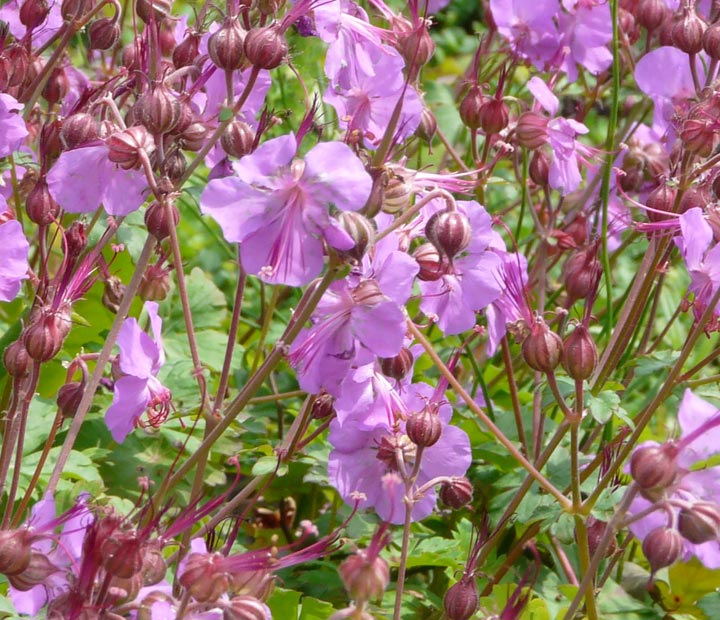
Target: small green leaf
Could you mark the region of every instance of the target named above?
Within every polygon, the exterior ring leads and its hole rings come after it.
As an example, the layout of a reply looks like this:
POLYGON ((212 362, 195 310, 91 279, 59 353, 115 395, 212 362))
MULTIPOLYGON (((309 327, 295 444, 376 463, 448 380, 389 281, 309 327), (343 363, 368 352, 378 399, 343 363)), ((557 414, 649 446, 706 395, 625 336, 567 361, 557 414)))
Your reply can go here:
POLYGON ((300 614, 299 620, 327 620, 334 611, 333 606, 329 603, 308 596, 302 597, 302 608, 300 614))
POLYGON ((256 461, 252 468, 252 475, 259 476, 273 473, 277 470, 277 476, 280 477, 284 476, 288 470, 287 464, 281 464, 278 468, 278 458, 275 456, 265 456, 267 457, 262 457, 256 461))
POLYGON ((274 618, 281 618, 284 620, 293 620, 298 618, 299 604, 301 593, 290 590, 284 590, 276 587, 272 594, 268 600, 267 604, 271 611, 274 618))

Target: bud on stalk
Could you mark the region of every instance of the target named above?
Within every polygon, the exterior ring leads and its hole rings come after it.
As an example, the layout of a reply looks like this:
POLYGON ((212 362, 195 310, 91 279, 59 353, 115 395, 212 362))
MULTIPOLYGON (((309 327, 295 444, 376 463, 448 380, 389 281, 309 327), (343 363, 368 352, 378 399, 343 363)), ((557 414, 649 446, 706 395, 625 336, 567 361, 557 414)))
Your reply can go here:
POLYGON ((642 549, 650 565, 652 573, 671 565, 678 561, 682 557, 683 543, 682 538, 680 534, 677 530, 666 527, 658 527, 650 532, 643 541, 642 545, 642 549))
POLYGON ((366 601, 380 599, 388 586, 390 576, 388 563, 378 555, 369 560, 365 552, 359 551, 342 562, 338 569, 346 589, 351 599, 366 601))
POLYGON ((286 59, 288 52, 288 44, 284 34, 276 24, 272 26, 260 27, 253 28, 247 32, 244 41, 244 52, 249 62, 253 65, 262 69, 270 70, 276 68, 286 59))
POLYGON ((436 406, 428 405, 419 412, 410 415, 407 420, 406 425, 406 432, 410 440, 419 447, 430 447, 436 444, 439 440, 442 434, 442 423, 439 417, 436 406))
POLYGON ((582 323, 577 325, 573 332, 564 340, 561 360, 563 368, 571 378, 577 381, 583 381, 589 378, 592 374, 598 362, 598 354, 596 346, 586 326, 582 323))
POLYGON ((527 364, 533 369, 541 372, 548 373, 554 371, 560 362, 562 354, 563 343, 560 337, 554 332, 550 330, 546 323, 539 316, 530 328, 530 333, 525 339, 522 346, 522 354, 527 364))
POLYGON ((445 482, 440 486, 439 496, 442 502, 449 507, 456 510, 461 508, 468 504, 472 499, 473 495, 473 489, 472 485, 468 479, 464 477, 453 477, 450 482, 445 482))
POLYGON ((437 249, 440 254, 451 260, 458 254, 467 248, 472 238, 472 230, 468 218, 463 214, 457 211, 443 211, 433 214, 429 219, 425 228, 425 236, 437 249))
POLYGON ((448 620, 468 620, 473 616, 477 609, 479 604, 479 595, 477 585, 473 575, 466 575, 446 592, 444 599, 444 607, 448 620))
POLYGON ((209 38, 208 45, 208 52, 212 61, 218 68, 229 71, 240 69, 245 61, 244 44, 246 33, 237 19, 229 17, 225 20, 220 28, 209 38))

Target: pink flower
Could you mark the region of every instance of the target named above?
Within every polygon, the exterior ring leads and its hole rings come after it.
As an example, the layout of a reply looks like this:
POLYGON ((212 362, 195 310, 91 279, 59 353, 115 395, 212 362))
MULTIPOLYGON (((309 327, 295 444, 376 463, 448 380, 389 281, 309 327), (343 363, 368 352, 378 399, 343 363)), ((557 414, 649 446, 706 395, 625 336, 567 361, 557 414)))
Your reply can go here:
POLYGON ((8 94, 0 94, 0 158, 7 156, 19 149, 28 133, 25 123, 21 115, 18 112, 24 107, 18 101, 8 94))
MULTIPOLYGON (((28 260, 29 244, 23 232, 21 224, 15 220, 10 220, 0 225, 0 301, 10 301, 16 297, 20 289, 22 280, 26 279, 29 267, 28 260)), ((4 212, 5 199, 0 196, 0 212, 4 212)))
POLYGON ((156 426, 166 419, 170 408, 171 392, 155 378, 165 361, 161 337, 162 319, 158 316, 158 303, 146 302, 145 307, 150 321, 153 338, 141 330, 135 317, 126 320, 120 330, 117 342, 120 349, 119 367, 124 376, 115 382, 113 403, 106 413, 105 421, 115 441, 122 443, 146 410, 151 411, 150 424, 156 426))

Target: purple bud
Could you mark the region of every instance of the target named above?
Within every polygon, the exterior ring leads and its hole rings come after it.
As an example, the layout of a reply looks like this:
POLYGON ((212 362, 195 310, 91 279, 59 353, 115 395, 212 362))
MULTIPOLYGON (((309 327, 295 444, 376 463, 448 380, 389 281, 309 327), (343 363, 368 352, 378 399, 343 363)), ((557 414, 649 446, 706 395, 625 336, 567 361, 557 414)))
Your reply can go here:
POLYGON ((479 604, 479 595, 477 585, 473 575, 466 575, 446 592, 444 599, 444 607, 448 620, 468 620, 473 616, 477 609, 479 604))
POLYGON ((153 22, 160 23, 171 15, 172 5, 172 0, 136 0, 136 13, 144 23, 149 24, 153 22))
POLYGON ((179 100, 161 82, 153 86, 150 91, 142 96, 137 103, 141 113, 139 119, 152 134, 163 134, 172 131, 177 125, 180 120, 182 110, 179 100))
POLYGON ((517 141, 520 145, 532 150, 537 149, 544 145, 548 139, 547 127, 548 121, 545 117, 535 112, 525 112, 519 117, 516 127, 516 137, 517 141))
POLYGON ((550 330, 544 320, 538 318, 530 328, 530 333, 525 339, 522 346, 522 354, 527 364, 533 369, 542 372, 548 373, 554 371, 560 362, 562 354, 563 343, 559 335, 550 330))
POLYGON ((216 565, 224 559, 220 554, 198 553, 192 553, 187 557, 185 568, 178 581, 188 592, 194 598, 200 603, 214 602, 227 591, 230 585, 230 575, 219 570, 216 565))
POLYGON ((174 49, 172 55, 172 60, 174 65, 177 69, 192 65, 199 54, 199 47, 201 39, 201 35, 196 32, 189 32, 186 36, 174 49))
POLYGON ((326 419, 336 414, 334 406, 334 398, 326 392, 317 395, 313 402, 311 412, 311 418, 319 420, 326 419))
POLYGON ((64 384, 58 391, 56 401, 59 410, 64 418, 73 418, 77 411, 83 396, 85 387, 85 382, 74 381, 64 384))
POLYGON ((7 575, 11 575, 21 573, 29 566, 31 558, 31 537, 27 529, 16 529, 14 530, 0 530, 0 573, 7 575))
POLYGON ((30 358, 40 362, 50 361, 59 352, 71 328, 71 319, 69 311, 41 310, 37 316, 24 331, 23 342, 30 358))
POLYGON ((104 17, 95 21, 88 27, 89 48, 95 50, 108 50, 114 47, 120 39, 120 27, 116 19, 104 17))
POLYGON ((382 358, 379 360, 381 369, 384 375, 398 381, 402 380, 409 373, 412 368, 414 360, 412 353, 407 347, 402 347, 400 351, 396 356, 389 358, 382 358))
POLYGON ((141 163, 140 151, 143 151, 149 155, 155 150, 155 143, 153 138, 145 127, 141 125, 137 125, 111 135, 107 140, 109 151, 108 157, 111 162, 119 164, 122 168, 127 170, 139 167, 141 163))
POLYGON ((597 348, 586 326, 582 323, 577 325, 571 334, 566 337, 563 343, 563 349, 561 361, 564 369, 571 378, 577 381, 583 381, 591 376, 598 362, 598 355, 597 348))
POLYGON ((246 57, 251 64, 262 69, 270 70, 276 68, 286 59, 288 52, 288 44, 284 34, 277 25, 253 28, 247 32, 244 42, 244 49, 246 57))
POLYGON ((346 558, 340 565, 338 569, 346 589, 351 599, 367 601, 380 599, 388 586, 390 576, 388 563, 380 557, 368 558, 366 551, 360 551, 346 558))
POLYGON ((640 488, 644 490, 662 490, 673 484, 677 475, 677 466, 676 462, 677 450, 672 444, 665 444, 660 446, 641 446, 633 452, 630 462, 630 471, 633 478, 640 488))
POLYGON ((161 301, 166 298, 170 290, 170 281, 168 269, 155 264, 148 267, 143 275, 138 291, 138 296, 145 301, 161 301))
POLYGON ((443 211, 433 214, 429 219, 425 228, 425 235, 441 254, 451 260, 458 254, 467 248, 472 238, 472 230, 468 218, 463 214, 457 211, 443 211))
POLYGON ((23 343, 22 339, 18 339, 11 343, 5 350, 3 354, 3 359, 4 365, 9 375, 16 378, 22 378, 29 374, 32 362, 23 343))
POLYGON ((148 207, 145 213, 145 224, 149 232, 160 242, 171 235, 171 226, 176 227, 179 221, 179 212, 174 204, 170 205, 170 210, 172 214, 173 225, 171 224, 167 216, 167 209, 163 205, 154 200, 148 207))
POLYGON ((437 443, 442 434, 442 424, 437 411, 437 406, 428 405, 419 412, 410 414, 406 423, 406 432, 411 441, 419 447, 430 447, 437 443))
POLYGON ((61 142, 69 149, 73 149, 84 144, 98 139, 99 135, 99 129, 98 124, 94 117, 90 114, 81 112, 72 115, 64 119, 60 133, 61 142))
POLYGON ((430 243, 425 243, 420 246, 413 252, 413 256, 420 268, 418 278, 423 281, 436 281, 448 273, 448 266, 442 259, 436 247, 430 243))
POLYGON ((444 482, 441 486, 439 492, 439 497, 444 504, 453 509, 459 509, 467 505, 473 499, 473 487, 469 480, 465 477, 454 477, 448 482, 444 482))
POLYGON ((18 16, 22 24, 29 30, 33 30, 42 24, 45 20, 50 10, 47 0, 24 0, 21 5, 18 16))
POLYGON ((252 150, 255 139, 255 134, 252 128, 244 121, 234 120, 226 127, 221 136, 220 142, 223 149, 228 155, 239 158, 249 154, 252 150))
POLYGON ((28 194, 26 201, 26 212, 30 220, 39 225, 46 226, 55 221, 59 212, 60 208, 50 193, 46 179, 43 175, 38 180, 28 194))
POLYGON ((693 504, 688 508, 684 507, 680 510, 678 521, 678 530, 683 537, 694 544, 702 544, 713 540, 717 540, 720 535, 720 505, 713 502, 701 501, 693 504))
POLYGON ((339 251, 341 255, 346 256, 360 263, 368 248, 374 243, 375 234, 375 230, 372 222, 362 215, 356 212, 348 211, 344 211, 339 214, 337 218, 341 228, 351 237, 354 243, 353 247, 347 250, 339 251))
POLYGON ((503 100, 495 97, 492 97, 485 100, 480 108, 479 114, 480 128, 488 135, 500 133, 508 125, 509 119, 509 111, 507 105, 503 100))
POLYGON ((242 67, 246 59, 244 51, 244 41, 246 33, 236 18, 227 18, 216 32, 212 34, 208 42, 208 53, 213 63, 220 69, 232 71, 242 67))
POLYGON ((483 94, 481 88, 475 83, 469 90, 462 100, 459 107, 459 113, 462 121, 470 130, 476 130, 480 128, 481 124, 481 117, 480 110, 485 101, 489 99, 487 95, 483 94))
POLYGON ((642 549, 650 565, 652 572, 655 572, 663 568, 671 565, 678 561, 681 557, 683 549, 683 541, 680 534, 677 530, 666 527, 659 527, 649 532, 643 541, 642 545, 642 549))
POLYGON ((223 614, 223 620, 270 620, 267 606, 258 599, 252 596, 244 595, 231 598, 224 609, 223 614))
POLYGON ((706 24, 697 14, 694 9, 686 9, 683 12, 681 19, 675 24, 672 30, 672 38, 674 46, 687 54, 696 54, 702 50, 703 44, 703 36, 706 28, 706 24))
POLYGON ((42 583, 51 575, 60 570, 53 564, 52 564, 45 554, 37 551, 32 551, 30 557, 30 562, 23 572, 7 575, 8 580, 14 588, 20 591, 25 592, 42 583))

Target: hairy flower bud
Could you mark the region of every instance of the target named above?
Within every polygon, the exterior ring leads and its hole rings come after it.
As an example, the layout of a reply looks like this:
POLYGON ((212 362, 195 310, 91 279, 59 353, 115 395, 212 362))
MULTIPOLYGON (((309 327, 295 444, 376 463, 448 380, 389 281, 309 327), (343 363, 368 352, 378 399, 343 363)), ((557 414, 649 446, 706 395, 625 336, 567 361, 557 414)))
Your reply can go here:
POLYGON ((207 136, 208 130, 204 124, 200 122, 193 122, 178 136, 183 149, 195 152, 201 149, 207 136))
POLYGON ((124 579, 129 579, 140 572, 143 566, 144 548, 144 543, 138 536, 136 532, 116 532, 104 540, 101 547, 101 560, 103 568, 111 575, 124 579))
POLYGON ((221 595, 227 591, 230 584, 230 575, 218 570, 217 563, 223 559, 219 554, 197 553, 191 553, 187 558, 184 571, 179 578, 179 582, 193 598, 202 603, 216 601, 221 595))
POLYGON ((380 557, 368 558, 366 551, 359 551, 345 559, 340 565, 338 569, 346 589, 351 599, 367 601, 380 599, 388 586, 390 576, 388 563, 380 557))
POLYGON ((258 599, 252 596, 243 595, 241 596, 234 596, 227 604, 223 611, 223 620, 271 620, 268 607, 258 599))
POLYGON ((713 502, 703 501, 693 503, 689 508, 685 507, 681 508, 678 518, 678 530, 684 538, 694 544, 702 544, 713 540, 717 540, 720 536, 720 505, 713 502))
POLYGON ((256 27, 248 31, 244 40, 244 52, 249 62, 253 65, 262 69, 270 70, 276 68, 286 59, 288 52, 288 44, 285 35, 277 25, 272 26, 256 27))
POLYGON ((167 208, 155 200, 148 207, 145 213, 145 224, 149 232, 159 241, 161 241, 170 236, 172 226, 176 227, 179 221, 179 212, 173 203, 169 206, 172 214, 173 225, 171 224, 167 216, 167 208))
POLYGON ((476 130, 480 128, 481 124, 481 114, 480 112, 482 105, 490 98, 483 93, 479 85, 475 84, 469 90, 460 103, 459 112, 462 121, 465 126, 472 130, 476 130))
MULTIPOLYGON (((588 516, 586 522, 588 545, 591 556, 595 553, 604 537, 608 526, 607 522, 588 516)), ((617 549, 617 542, 613 536, 604 552, 604 557, 608 557, 614 553, 617 549)))
POLYGON ((419 447, 429 447, 437 443, 442 434, 442 422, 439 417, 436 406, 429 405, 424 407, 421 411, 409 415, 406 424, 406 432, 411 441, 419 447))
POLYGON ((85 382, 74 381, 64 384, 58 391, 56 401, 59 410, 64 418, 73 418, 77 411, 83 396, 85 388, 85 382))
POLYGON ((155 150, 155 143, 152 136, 145 127, 141 125, 137 125, 111 135, 107 140, 107 144, 109 148, 109 152, 108 156, 109 160, 127 170, 139 167, 141 164, 140 152, 143 151, 149 155, 155 150))
POLYGON ((244 43, 246 32, 236 18, 227 18, 219 29, 210 36, 208 43, 208 52, 212 61, 218 68, 231 71, 241 68, 245 62, 244 43))
POLYGON ((522 345, 522 355, 528 365, 535 370, 546 373, 551 372, 557 367, 561 360, 563 343, 559 335, 549 329, 546 323, 541 318, 537 318, 530 328, 530 333, 525 339, 522 345))
POLYGON ((60 133, 60 140, 67 149, 72 149, 95 140, 99 139, 99 130, 98 123, 92 115, 80 112, 72 115, 64 119, 60 133))
POLYGON ((407 347, 402 347, 396 356, 389 358, 381 358, 379 361, 381 369, 384 375, 398 381, 402 380, 409 373, 412 368, 414 360, 412 353, 407 347))
POLYGON ((42 583, 51 575, 59 570, 54 564, 52 564, 45 554, 36 551, 32 551, 30 557, 30 561, 27 567, 22 572, 7 575, 8 580, 14 588, 20 591, 25 592, 42 583))
POLYGON ((171 15, 172 7, 172 0, 136 0, 136 13, 144 23, 148 24, 153 22, 160 23, 171 15))
POLYGON ((64 67, 60 66, 53 69, 42 91, 42 96, 48 103, 52 105, 56 104, 66 97, 70 87, 70 83, 64 67))
POLYGON ((24 331, 23 340, 24 345, 30 357, 35 360, 41 362, 49 361, 59 352, 69 332, 71 325, 71 319, 69 311, 42 310, 39 314, 24 331))
POLYGON ((589 246, 589 247, 578 250, 569 256, 563 267, 563 276, 567 293, 572 301, 588 297, 592 293, 596 290, 599 283, 602 272, 602 268, 600 263, 596 256, 596 246, 589 246))
POLYGON ((0 573, 6 575, 11 575, 21 573, 29 566, 31 558, 31 537, 27 529, 15 529, 13 530, 0 530, 0 573))
POLYGON ((539 149, 534 151, 533 155, 530 162, 529 173, 532 180, 538 185, 542 187, 547 187, 549 182, 549 174, 550 162, 549 157, 544 150, 539 149))
MULTIPOLYGON (((21 378, 28 375, 31 367, 32 362, 23 343, 22 338, 12 342, 5 350, 3 354, 3 359, 4 365, 9 375, 16 378, 21 378)), ((0 567, 2 566, 0 561, 0 567)))
POLYGON ((637 22, 651 32, 655 30, 661 26, 668 15, 669 11, 663 0, 640 0, 635 15, 637 22))
POLYGON ((189 31, 186 36, 175 48, 172 53, 172 61, 176 69, 192 65, 199 54, 199 49, 201 36, 197 31, 189 31))
POLYGON ((703 48, 710 58, 714 60, 720 60, 720 22, 714 22, 706 29, 703 35, 703 48))
POLYGON ((187 162, 183 154, 177 150, 168 155, 162 165, 162 169, 163 173, 168 179, 174 183, 178 182, 183 176, 187 168, 187 162))
POLYGON ((5 88, 20 86, 28 74, 31 64, 30 52, 21 45, 16 43, 5 47, 0 55, 0 87, 5 83, 5 88))
POLYGON ((93 22, 88 28, 89 48, 95 50, 108 50, 114 47, 120 39, 120 27, 116 19, 104 17, 93 22))
POLYGON ((438 126, 436 117, 433 113, 427 106, 423 106, 420 122, 415 133, 421 140, 425 141, 428 145, 431 144, 434 137, 437 131, 438 126))
POLYGON ((62 0, 61 7, 61 16, 66 22, 77 21, 81 20, 93 7, 95 0, 62 0))
POLYGON ((687 54, 696 54, 702 50, 703 44, 703 36, 706 28, 706 24, 697 14, 694 9, 685 9, 681 18, 673 27, 672 32, 673 45, 687 54))
POLYGON ((518 143, 522 146, 531 150, 538 149, 546 143, 548 139, 547 127, 548 121, 545 117, 535 112, 525 112, 520 117, 517 122, 515 135, 518 143))
POLYGON ((465 477, 454 477, 448 482, 444 482, 441 486, 439 492, 439 496, 442 502, 449 507, 456 510, 465 506, 473 499, 473 487, 469 480, 465 477))
POLYGON ((455 584, 449 588, 444 597, 444 607, 448 620, 468 620, 473 616, 477 609, 479 604, 479 595, 477 585, 473 575, 465 575, 455 584))
POLYGON ((334 404, 335 398, 326 392, 322 392, 316 396, 313 402, 311 412, 311 416, 313 419, 320 420, 326 419, 336 414, 334 404))
POLYGON ((413 253, 413 257, 420 267, 418 278, 423 281, 436 281, 448 273, 448 266, 442 259, 436 247, 430 243, 426 243, 419 246, 413 253))
POLYGON ((597 348, 586 326, 582 323, 577 325, 571 334, 565 338, 563 345, 563 349, 561 361, 564 369, 571 378, 577 381, 583 381, 589 378, 592 374, 598 362, 598 355, 597 348))
POLYGON ((666 444, 659 446, 655 445, 641 446, 633 452, 630 462, 630 472, 634 480, 643 491, 650 491, 663 490, 672 485, 675 480, 678 471, 676 461, 677 451, 672 444, 666 444))
POLYGON ((373 279, 367 279, 360 282, 350 293, 354 304, 361 305, 374 306, 387 300, 387 298, 382 292, 377 282, 373 279))
POLYGON ((648 219, 652 222, 657 222, 670 218, 662 213, 672 213, 677 195, 677 190, 665 183, 662 183, 652 191, 648 196, 646 200, 647 207, 652 210, 646 211, 648 219))
POLYGON ((481 106, 479 112, 479 116, 480 128, 488 135, 500 133, 508 125, 509 119, 509 111, 506 103, 501 99, 492 97, 485 100, 481 106))
POLYGON ((179 99, 174 95, 161 83, 157 83, 137 101, 140 112, 140 121, 152 134, 163 134, 172 131, 177 125, 180 120, 182 110, 179 99))
POLYGON ((26 27, 28 31, 33 30, 42 24, 45 20, 50 10, 47 0, 24 0, 20 6, 18 17, 21 23, 26 27))
POLYGON ((113 313, 117 313, 121 301, 125 293, 126 287, 117 276, 109 276, 105 282, 104 290, 102 298, 102 304, 113 313))
POLYGON ((138 296, 145 301, 160 301, 166 298, 170 290, 169 270, 156 264, 148 266, 144 273, 138 289, 138 296))
POLYGON ((682 556, 683 544, 682 537, 678 531, 674 529, 666 527, 659 527, 649 532, 643 541, 642 546, 642 550, 650 565, 652 572, 655 572, 663 568, 671 565, 678 561, 682 556))
POLYGON ((384 213, 395 214, 404 210, 409 206, 411 198, 413 194, 413 177, 401 171, 389 169, 385 180, 382 204, 381 208, 384 213))
POLYGON ((709 157, 712 153, 717 143, 716 121, 710 116, 711 111, 701 104, 689 112, 687 117, 683 122, 679 134, 684 147, 692 153, 704 157, 709 157))
POLYGON ((339 254, 346 256, 360 263, 368 248, 374 244, 375 230, 372 222, 362 215, 356 212, 348 211, 343 211, 337 217, 340 226, 350 237, 354 243, 352 248, 345 250, 339 251, 339 254))
POLYGON ((435 44, 427 28, 428 24, 427 20, 424 20, 416 26, 398 33, 398 38, 395 46, 398 51, 405 61, 407 66, 421 67, 427 64, 435 50, 435 44))
POLYGON ((458 254, 467 248, 472 238, 472 230, 468 218, 463 214, 457 211, 441 211, 434 214, 429 218, 425 228, 425 236, 437 249, 441 255, 451 260, 458 254))
POLYGON ((236 120, 229 123, 221 135, 220 142, 223 149, 228 155, 239 158, 249 154, 252 150, 255 139, 255 134, 252 128, 244 121, 236 120))
POLYGON ((158 545, 150 544, 144 546, 142 550, 142 574, 143 584, 145 587, 154 585, 159 583, 165 578, 167 571, 167 565, 160 546, 158 545))
POLYGON ((45 176, 41 176, 38 180, 28 195, 26 201, 26 212, 30 220, 38 225, 45 226, 55 221, 59 212, 60 208, 50 193, 45 176))

